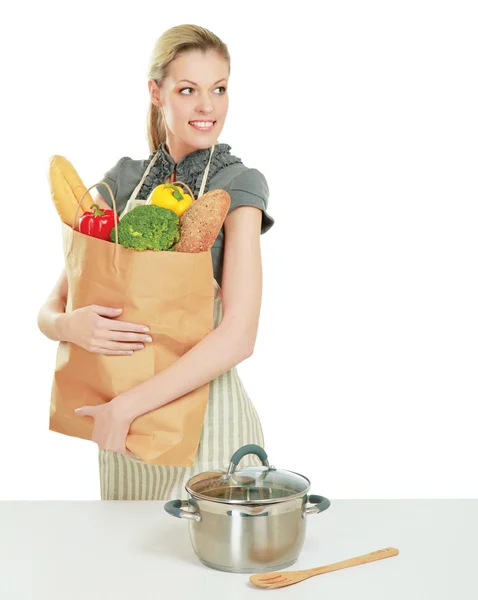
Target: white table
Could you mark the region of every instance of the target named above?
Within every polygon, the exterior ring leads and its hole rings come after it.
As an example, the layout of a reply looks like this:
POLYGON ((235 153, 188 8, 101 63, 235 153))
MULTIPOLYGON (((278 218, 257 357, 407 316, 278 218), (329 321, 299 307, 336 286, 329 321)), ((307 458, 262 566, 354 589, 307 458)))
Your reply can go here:
POLYGON ((320 566, 390 546, 399 548, 398 556, 316 577, 280 590, 261 590, 249 583, 249 575, 223 572, 206 567, 195 556, 189 538, 188 521, 172 517, 164 511, 164 502, 130 501, 54 502, 0 502, 0 598, 7 600, 101 600, 215 599, 242 600, 268 593, 278 598, 361 600, 478 600, 478 585, 474 574, 478 557, 478 500, 331 500, 331 507, 322 514, 309 515, 305 544, 297 562, 283 571, 320 566))

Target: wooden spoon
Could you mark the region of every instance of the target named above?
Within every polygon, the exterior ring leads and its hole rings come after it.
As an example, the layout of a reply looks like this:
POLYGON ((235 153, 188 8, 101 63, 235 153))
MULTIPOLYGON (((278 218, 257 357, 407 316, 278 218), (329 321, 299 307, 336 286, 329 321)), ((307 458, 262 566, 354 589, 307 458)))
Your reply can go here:
POLYGON ((374 552, 321 567, 310 569, 294 571, 264 573, 260 574, 255 574, 250 577, 250 582, 259 587, 266 588, 278 588, 288 586, 297 583, 313 576, 342 569, 379 560, 398 555, 399 551, 395 548, 389 547, 374 552))

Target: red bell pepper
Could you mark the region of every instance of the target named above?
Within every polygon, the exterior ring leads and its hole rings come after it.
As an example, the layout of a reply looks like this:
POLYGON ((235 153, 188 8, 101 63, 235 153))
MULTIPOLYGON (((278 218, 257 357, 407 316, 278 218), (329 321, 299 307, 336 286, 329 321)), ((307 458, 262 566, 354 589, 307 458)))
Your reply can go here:
MULTIPOLYGON (((84 234, 104 240, 110 241, 110 237, 111 231, 115 225, 115 215, 114 211, 110 209, 102 210, 98 204, 93 204, 90 211, 86 211, 79 219, 79 231, 84 234)), ((116 216, 116 225, 119 220, 116 216)))

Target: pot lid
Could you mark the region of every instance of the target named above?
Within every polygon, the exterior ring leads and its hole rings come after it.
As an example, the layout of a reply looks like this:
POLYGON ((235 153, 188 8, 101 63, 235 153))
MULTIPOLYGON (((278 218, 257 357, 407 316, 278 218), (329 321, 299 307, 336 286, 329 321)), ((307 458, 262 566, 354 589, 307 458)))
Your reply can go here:
POLYGON ((287 501, 295 497, 300 497, 310 489, 310 481, 302 475, 288 470, 278 469, 269 465, 266 452, 258 445, 251 444, 242 447, 233 454, 227 472, 217 470, 200 473, 190 479, 186 486, 186 490, 194 497, 217 502, 236 504, 263 504, 287 501), (251 466, 236 472, 237 465, 244 456, 251 453, 258 455, 264 466, 251 466))

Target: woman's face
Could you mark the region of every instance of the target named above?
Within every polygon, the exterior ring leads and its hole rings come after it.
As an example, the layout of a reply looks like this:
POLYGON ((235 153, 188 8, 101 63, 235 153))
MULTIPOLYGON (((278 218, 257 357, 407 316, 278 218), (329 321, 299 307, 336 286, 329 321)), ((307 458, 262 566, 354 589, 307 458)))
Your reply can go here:
POLYGON ((227 61, 216 52, 212 50, 205 52, 194 50, 178 56, 169 66, 169 72, 159 88, 153 80, 148 81, 152 100, 163 111, 168 137, 168 147, 178 156, 200 149, 209 148, 216 142, 223 128, 229 105, 227 89, 229 73, 227 61))

